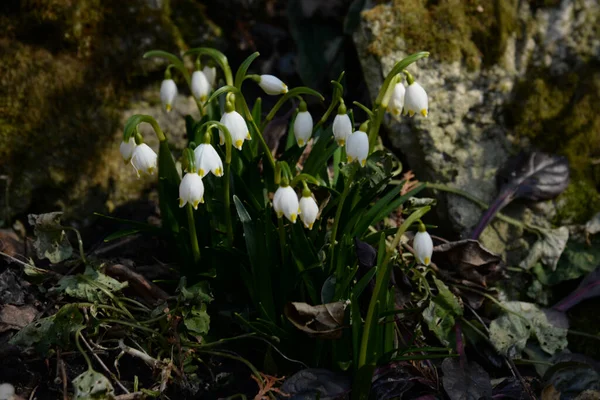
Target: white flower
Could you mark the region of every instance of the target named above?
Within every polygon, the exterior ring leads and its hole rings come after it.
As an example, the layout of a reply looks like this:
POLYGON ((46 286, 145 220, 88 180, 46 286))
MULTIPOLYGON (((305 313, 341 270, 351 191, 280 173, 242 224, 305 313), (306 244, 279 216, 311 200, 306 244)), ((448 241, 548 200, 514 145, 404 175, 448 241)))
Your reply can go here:
POLYGON ((205 74, 201 71, 195 71, 192 75, 191 84, 191 90, 195 98, 199 100, 201 103, 205 103, 211 90, 211 86, 205 74))
POLYGON ((136 147, 131 158, 131 162, 137 173, 139 178, 141 172, 152 176, 157 168, 157 155, 149 146, 144 143, 137 146, 136 147))
POLYGON ((318 206, 315 200, 311 195, 307 196, 303 195, 299 201, 300 217, 306 228, 312 229, 314 223, 317 218, 319 210, 318 206))
POLYGON ((206 176, 208 172, 212 172, 215 176, 220 177, 223 175, 223 166, 222 161, 219 156, 217 152, 211 144, 207 143, 208 144, 201 144, 194 149, 195 159, 195 163, 198 173, 202 177, 206 176))
POLYGON ((403 107, 404 107, 405 95, 406 90, 403 84, 400 82, 394 86, 393 92, 388 104, 387 110, 394 118, 398 119, 401 114, 403 107))
POLYGON ((428 97, 424 89, 416 82, 412 82, 406 89, 404 100, 404 105, 405 111, 411 117, 415 114, 420 113, 422 116, 427 117, 428 111, 428 97))
POLYGON ((311 136, 313 127, 313 120, 311 115, 307 110, 298 112, 298 113, 294 122, 293 128, 296 139, 298 146, 303 147, 307 143, 311 136))
POLYGON ((160 95, 161 101, 167 112, 171 111, 173 104, 178 92, 177 87, 175 83, 172 79, 166 79, 162 81, 160 91, 160 95))
POLYGON ((273 202, 273 206, 276 213, 279 218, 285 215, 287 219, 294 223, 295 223, 299 212, 299 204, 297 195, 293 188, 289 186, 280 186, 277 190, 274 195, 273 202))
POLYGON ((14 386, 9 383, 4 383, 0 384, 0 400, 10 400, 15 398, 15 391, 14 386))
POLYGON ((430 264, 433 251, 433 243, 430 235, 425 231, 420 231, 415 234, 413 242, 413 248, 415 252, 415 255, 418 261, 426 266, 430 264))
POLYGON ((132 157, 134 151, 137 145, 133 136, 129 139, 129 141, 128 142, 122 141, 120 145, 120 152, 123 158, 125 163, 129 163, 132 157))
POLYGON ((259 86, 264 90, 266 94, 273 95, 277 95, 287 93, 288 89, 286 85, 278 78, 272 75, 261 75, 260 77, 259 86))
POLYGON ((369 148, 369 140, 367 134, 364 132, 359 130, 350 135, 347 140, 346 149, 348 162, 358 161, 363 168, 366 164, 366 160, 368 156, 369 148))
POLYGON ((187 173, 183 178, 180 184, 179 189, 179 206, 184 207, 188 202, 192 205, 194 209, 197 209, 199 203, 204 203, 203 194, 204 196, 204 185, 200 176, 196 173, 187 173))
POLYGON ((210 85, 213 90, 215 88, 217 71, 216 68, 217 67, 205 65, 202 71, 207 79, 210 85))
POLYGON ((339 146, 344 146, 349 137, 352 133, 352 123, 348 115, 345 113, 343 114, 337 114, 334 119, 332 128, 333 134, 339 146))
MULTIPOLYGON (((233 146, 241 151, 244 140, 251 140, 248 128, 244 119, 239 113, 234 110, 229 112, 226 111, 223 115, 220 122, 226 126, 229 131, 231 135, 232 141, 233 146)), ((224 135, 220 130, 220 144, 224 144, 224 135)))

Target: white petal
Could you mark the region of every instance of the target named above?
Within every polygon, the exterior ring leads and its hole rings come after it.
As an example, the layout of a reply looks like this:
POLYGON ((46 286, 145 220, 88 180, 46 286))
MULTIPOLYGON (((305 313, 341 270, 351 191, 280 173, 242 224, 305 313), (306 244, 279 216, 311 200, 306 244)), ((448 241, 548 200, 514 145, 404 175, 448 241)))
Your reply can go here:
POLYGON ((165 107, 166 111, 170 111, 172 109, 174 101, 178 93, 176 83, 171 79, 166 79, 162 81, 160 92, 160 96, 163 107, 165 107))
POLYGON ((366 160, 368 156, 369 148, 369 142, 368 137, 366 133, 361 131, 357 131, 348 137, 346 145, 346 150, 348 158, 348 162, 358 161, 363 168, 366 164, 366 160))
POLYGON ((204 66, 203 70, 202 71, 205 75, 211 87, 211 88, 215 88, 216 80, 216 76, 217 72, 215 67, 204 66))
POLYGON ((424 89, 417 82, 413 82, 413 84, 409 85, 406 89, 404 105, 405 111, 411 116, 415 114, 420 114, 427 118, 428 108, 428 97, 424 89))
POLYGON ((201 177, 205 176, 210 172, 219 177, 223 175, 223 166, 222 161, 214 148, 211 144, 201 144, 194 150, 195 158, 195 162, 198 173, 201 177))
POLYGON ((304 197, 304 196, 299 200, 300 216, 306 228, 312 229, 313 224, 317 218, 319 210, 318 206, 316 202, 312 196, 304 197))
POLYGON ((311 136, 313 127, 313 121, 312 117, 308 111, 299 112, 296 117, 293 128, 297 143, 301 148, 307 143, 311 136))
POLYGON ((13 385, 9 383, 4 383, 0 384, 0 399, 13 399, 15 394, 15 389, 13 385))
POLYGON ((426 232, 416 232, 413 242, 413 246, 417 260, 421 263, 427 266, 430 264, 433 251, 433 243, 430 235, 426 232))
POLYGON ((288 89, 286 85, 278 78, 272 75, 261 75, 259 85, 267 94, 272 95, 277 95, 287 93, 288 89))
POLYGON ((228 129, 231 135, 232 145, 239 150, 241 150, 244 140, 248 139, 249 135, 249 131, 245 121, 243 117, 236 111, 233 111, 228 113, 226 112, 222 115, 221 121, 228 129))
POLYGON ((332 128, 333 134, 335 138, 338 143, 338 145, 343 146, 346 142, 348 138, 352 133, 352 122, 347 114, 337 114, 333 122, 332 128))
POLYGON ((211 89, 210 83, 205 75, 202 71, 194 71, 191 81, 191 89, 194 96, 197 99, 202 103, 206 102, 211 89))
POLYGON ((137 145, 136 145, 134 137, 131 137, 128 142, 121 142, 120 147, 120 152, 125 162, 126 163, 130 162, 131 159, 134 151, 137 145))
POLYGON ((136 170, 139 177, 141 173, 139 172, 151 175, 156 171, 157 167, 157 155, 149 146, 143 143, 136 147, 133 153, 131 161, 132 164, 136 170))
POLYGON ((277 198, 277 205, 274 204, 274 207, 279 214, 283 213, 286 217, 289 220, 293 223, 295 223, 298 215, 299 208, 299 204, 297 194, 291 186, 287 186, 285 187, 280 187, 281 191, 280 195, 277 198))
POLYGON ((400 82, 395 85, 393 92, 388 104, 388 111, 397 119, 401 114, 404 106, 405 94, 406 90, 403 84, 400 82))
POLYGON ((199 203, 203 202, 204 188, 203 182, 201 177, 196 173, 187 173, 183 178, 180 184, 179 193, 180 207, 184 207, 189 202, 196 210, 199 203))
POLYGON ((275 192, 273 198, 273 206, 274 210, 278 216, 279 217, 283 216, 283 212, 280 206, 279 201, 283 192, 284 192, 284 188, 280 186, 275 192))

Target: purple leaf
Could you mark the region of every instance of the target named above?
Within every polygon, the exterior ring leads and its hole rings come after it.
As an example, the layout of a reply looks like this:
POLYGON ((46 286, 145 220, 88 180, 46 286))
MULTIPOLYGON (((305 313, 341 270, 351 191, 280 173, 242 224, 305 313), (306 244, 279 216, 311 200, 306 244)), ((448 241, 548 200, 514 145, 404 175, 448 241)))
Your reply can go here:
POLYGON ((552 307, 554 309, 560 311, 565 312, 582 301, 594 297, 600 296, 600 266, 585 277, 576 289, 569 295, 552 307))
POLYGON ((492 387, 489 375, 481 366, 474 362, 469 362, 466 366, 462 367, 459 360, 450 358, 446 358, 442 363, 442 370, 444 375, 442 379, 444 389, 451 400, 466 400, 488 398, 492 397, 492 387))
POLYGON ((305 400, 318 398, 324 400, 328 400, 343 399, 350 392, 351 386, 350 380, 347 376, 324 369, 310 368, 298 372, 287 379, 279 389, 291 397, 281 397, 288 400, 305 400))
POLYGON ((406 399, 418 398, 425 399, 437 392, 436 387, 436 383, 424 376, 423 371, 417 368, 409 362, 395 362, 390 364, 380 367, 375 371, 371 392, 371 398, 382 400, 401 398, 406 399))
POLYGON ((471 235, 471 239, 477 239, 488 224, 497 213, 514 199, 521 198, 536 201, 550 199, 556 197, 566 189, 569 183, 569 166, 568 161, 565 157, 538 152, 522 153, 508 160, 502 168, 497 172, 497 184, 499 188, 499 193, 497 198, 482 217, 479 223, 471 235))

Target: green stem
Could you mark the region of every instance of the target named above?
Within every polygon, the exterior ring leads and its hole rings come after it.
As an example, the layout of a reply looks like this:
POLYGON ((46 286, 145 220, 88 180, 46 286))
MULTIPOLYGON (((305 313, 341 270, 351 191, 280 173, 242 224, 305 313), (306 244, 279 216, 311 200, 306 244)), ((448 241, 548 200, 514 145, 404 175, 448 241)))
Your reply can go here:
MULTIPOLYGON (((427 182, 426 184, 427 188, 443 191, 461 196, 473 202, 481 208, 485 210, 490 209, 488 204, 467 192, 444 184, 427 182)), ((536 233, 541 234, 547 230, 544 228, 528 224, 507 216, 501 213, 497 213, 495 216, 496 218, 514 226, 536 233)))
POLYGON ((191 243, 194 261, 195 265, 199 262, 200 258, 200 252, 196 230, 194 214, 192 205, 189 202, 186 206, 187 217, 188 223, 190 243, 191 243))
POLYGON ((77 349, 78 349, 84 358, 88 367, 89 370, 93 370, 92 364, 90 359, 86 353, 83 349, 80 342, 80 338, 82 330, 86 328, 85 327, 81 327, 76 331, 75 336, 75 340, 77 349))
POLYGON ((62 229, 74 231, 77 237, 78 241, 78 245, 80 256, 81 259, 83 263, 87 265, 87 261, 85 255, 83 247, 83 243, 82 238, 79 231, 75 228, 66 226, 61 226, 62 229))
POLYGON ((252 125, 254 130, 257 132, 256 136, 258 136, 259 142, 259 143, 263 149, 264 152, 267 157, 267 159, 272 168, 275 169, 275 160, 272 154, 270 149, 267 144, 261 132, 257 126, 254 120, 250 120, 251 125, 252 125))
POLYGON ((280 244, 281 257, 282 265, 285 265, 285 257, 286 251, 285 253, 286 245, 286 235, 285 228, 283 224, 283 217, 277 217, 278 223, 278 230, 279 234, 280 244))
POLYGON ((198 352, 231 359, 236 360, 245 364, 251 371, 254 376, 263 384, 264 382, 260 373, 254 366, 254 365, 247 360, 241 357, 231 354, 224 352, 215 351, 200 349, 198 349, 198 352))
POLYGON ((353 182, 354 177, 358 168, 354 165, 352 165, 351 170, 348 176, 347 182, 341 195, 339 203, 337 206, 336 213, 333 224, 331 232, 330 243, 331 243, 330 256, 331 260, 330 273, 334 272, 335 256, 335 249, 337 233, 338 228, 344 203, 348 195, 353 182))
MULTIPOLYGON (((229 245, 232 246, 234 237, 231 214, 231 209, 230 180, 230 162, 226 162, 224 169, 224 194, 225 214, 227 230, 227 236, 229 245)), ((230 148, 228 146, 228 151, 231 152, 230 148)))
POLYGON ((411 225, 429 211, 430 207, 427 206, 420 209, 409 216, 398 229, 391 245, 388 247, 385 258, 381 267, 377 272, 376 285, 371 298, 364 326, 358 362, 358 371, 366 364, 369 347, 369 339, 372 324, 374 323, 376 303, 377 303, 383 286, 384 279, 389 273, 389 265, 392 257, 400 241, 401 237, 411 225))

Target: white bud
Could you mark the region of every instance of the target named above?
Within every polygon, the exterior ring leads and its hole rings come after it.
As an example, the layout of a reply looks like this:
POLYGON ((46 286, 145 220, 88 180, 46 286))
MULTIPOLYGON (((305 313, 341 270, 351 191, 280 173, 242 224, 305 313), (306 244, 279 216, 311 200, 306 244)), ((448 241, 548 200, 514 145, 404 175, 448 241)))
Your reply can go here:
POLYGON ((215 66, 211 67, 207 65, 205 65, 202 71, 207 79, 212 89, 213 88, 214 90, 216 83, 216 79, 217 71, 215 66))
POLYGON ((302 147, 306 145, 312 134, 313 124, 313 120, 311 114, 307 111, 300 111, 297 115, 293 125, 294 133, 298 146, 302 147))
POLYGON ((348 137, 346 147, 347 156, 348 162, 358 161, 363 168, 366 164, 366 160, 368 156, 369 150, 369 141, 368 137, 366 133, 362 131, 356 131, 348 137))
POLYGON ((428 98, 427 94, 423 88, 416 82, 412 82, 406 89, 404 100, 404 105, 405 111, 408 115, 412 117, 413 115, 418 113, 427 118, 428 110, 428 98))
POLYGON ((430 264, 433 251, 433 243, 430 235, 425 231, 421 232, 416 232, 413 242, 413 248, 415 252, 416 257, 419 262, 426 266, 430 264))
POLYGON ((275 95, 284 94, 288 92, 288 88, 280 79, 272 75, 261 75, 260 77, 259 86, 264 90, 266 94, 275 95))
POLYGON ((387 110, 394 118, 398 119, 400 116, 404 107, 405 95, 406 90, 403 84, 400 82, 394 86, 393 92, 389 101, 387 110))
MULTIPOLYGON (((250 140, 249 130, 243 117, 239 113, 234 110, 230 112, 225 112, 222 117, 220 122, 225 125, 228 129, 231 135, 232 141, 233 146, 241 151, 244 140, 250 140)), ((222 132, 220 132, 220 143, 223 144, 224 142, 224 137, 222 132)))
POLYGON ((299 212, 299 205, 298 198, 294 189, 290 186, 280 186, 277 190, 274 195, 273 202, 273 206, 276 213, 279 218, 285 215, 287 219, 294 223, 295 223, 299 212))
POLYGON ((192 74, 191 85, 191 91, 195 98, 199 100, 202 104, 205 103, 208 98, 211 88, 211 86, 205 74, 201 71, 196 71, 192 74))
POLYGON ((333 134, 339 146, 344 146, 349 137, 352 133, 352 122, 347 114, 337 114, 333 122, 332 128, 333 134))
POLYGON ((192 205, 194 209, 197 209, 199 203, 203 203, 204 201, 203 197, 204 193, 204 185, 201 177, 196 173, 187 173, 183 178, 180 184, 179 189, 179 206, 184 207, 188 202, 192 205))
POLYGON ((201 177, 207 176, 208 172, 212 172, 214 176, 221 177, 223 174, 223 166, 222 161, 217 152, 211 144, 207 143, 205 144, 201 144, 194 149, 195 159, 195 163, 198 173, 201 177))
POLYGON ((168 112, 172 110, 174 102, 178 92, 177 87, 175 83, 172 79, 166 79, 162 81, 160 92, 160 96, 163 107, 165 107, 166 111, 168 112))
POLYGON ((137 173, 138 177, 140 177, 140 173, 148 174, 149 175, 153 175, 157 168, 157 155, 149 146, 144 143, 137 146, 136 147, 131 158, 131 162, 137 173))
POLYGON ((134 151, 137 145, 133 136, 129 139, 129 141, 128 142, 122 141, 120 145, 120 152, 123 158, 125 163, 129 163, 132 157, 134 151))
POLYGON ((306 228, 312 229, 313 225, 317 218, 319 210, 318 206, 315 200, 312 196, 302 196, 299 202, 300 215, 301 219, 304 224, 306 228))

